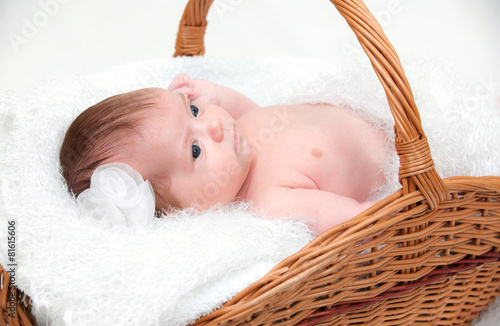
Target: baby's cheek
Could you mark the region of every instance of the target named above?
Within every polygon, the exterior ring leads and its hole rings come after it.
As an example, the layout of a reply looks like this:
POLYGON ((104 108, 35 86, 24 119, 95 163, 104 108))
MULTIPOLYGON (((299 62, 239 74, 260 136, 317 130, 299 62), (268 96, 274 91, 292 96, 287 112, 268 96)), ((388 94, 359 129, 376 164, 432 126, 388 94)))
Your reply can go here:
POLYGON ((225 165, 225 169, 230 177, 233 178, 239 178, 242 173, 242 169, 238 161, 236 160, 229 160, 225 165))

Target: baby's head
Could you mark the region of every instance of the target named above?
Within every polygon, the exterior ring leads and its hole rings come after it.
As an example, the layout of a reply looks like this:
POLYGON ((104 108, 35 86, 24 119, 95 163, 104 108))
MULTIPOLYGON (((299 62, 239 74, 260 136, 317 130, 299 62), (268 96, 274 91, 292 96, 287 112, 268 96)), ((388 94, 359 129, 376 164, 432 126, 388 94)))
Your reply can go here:
MULTIPOLYGON (((125 162, 133 155, 137 142, 142 136, 142 131, 145 121, 153 115, 153 109, 157 102, 157 89, 142 89, 110 97, 90 107, 79 115, 70 126, 66 133, 60 152, 60 159, 63 175, 66 180, 71 191, 77 196, 86 189, 90 187, 90 179, 93 172, 100 165, 113 162, 125 162)), ((156 208, 178 207, 178 203, 167 187, 156 185, 150 180, 154 188, 156 200, 156 208)))
POLYGON ((252 156, 245 138, 238 128, 235 120, 224 110, 217 106, 203 103, 191 102, 183 95, 156 88, 134 91, 114 96, 104 100, 87 109, 75 119, 67 131, 60 152, 60 160, 64 176, 71 191, 77 196, 90 186, 90 178, 97 167, 105 163, 120 162, 130 165, 152 184, 155 193, 157 210, 164 209, 194 207, 204 209, 218 203, 226 204, 236 197, 247 176, 252 156))

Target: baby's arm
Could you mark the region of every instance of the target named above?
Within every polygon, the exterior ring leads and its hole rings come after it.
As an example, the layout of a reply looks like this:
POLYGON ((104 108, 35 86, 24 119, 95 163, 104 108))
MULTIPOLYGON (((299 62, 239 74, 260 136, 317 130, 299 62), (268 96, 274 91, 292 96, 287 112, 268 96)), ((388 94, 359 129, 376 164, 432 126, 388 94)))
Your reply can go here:
POLYGON ((218 102, 215 104, 221 107, 228 111, 232 117, 236 120, 243 116, 247 113, 259 107, 255 102, 244 95, 230 88, 220 85, 215 85, 216 91, 218 95, 218 102))
POLYGON ((217 105, 224 109, 235 119, 237 119, 254 109, 259 107, 256 103, 244 95, 234 90, 224 86, 215 84, 208 81, 199 79, 191 80, 187 74, 179 74, 174 79, 169 86, 168 90, 173 92, 185 94, 190 100, 217 105))
POLYGON ((307 189, 279 187, 266 190, 263 194, 262 200, 256 200, 257 209, 262 208, 264 214, 277 217, 282 216, 299 216, 312 219, 313 221, 307 224, 316 232, 321 233, 336 225, 340 224, 354 217, 366 209, 374 204, 374 202, 368 202, 360 203, 354 199, 329 192, 315 189, 307 189))

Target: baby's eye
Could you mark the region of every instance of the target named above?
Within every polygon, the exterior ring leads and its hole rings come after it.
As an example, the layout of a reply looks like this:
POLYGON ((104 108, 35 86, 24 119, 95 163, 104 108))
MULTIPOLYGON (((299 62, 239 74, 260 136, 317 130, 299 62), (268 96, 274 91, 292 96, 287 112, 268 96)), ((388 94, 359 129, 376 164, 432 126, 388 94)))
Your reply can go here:
POLYGON ((193 142, 192 149, 192 156, 194 160, 198 158, 201 154, 201 149, 199 145, 195 142, 194 144, 193 142))
POLYGON ((199 108, 193 104, 191 104, 190 107, 191 111, 195 118, 196 117, 197 117, 199 113, 199 108))

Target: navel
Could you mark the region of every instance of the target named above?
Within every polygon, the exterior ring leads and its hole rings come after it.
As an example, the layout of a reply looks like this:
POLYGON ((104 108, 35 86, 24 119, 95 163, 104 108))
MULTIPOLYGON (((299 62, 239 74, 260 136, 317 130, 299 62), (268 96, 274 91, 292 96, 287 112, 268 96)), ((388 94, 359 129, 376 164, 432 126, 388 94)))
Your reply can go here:
POLYGON ((312 149, 311 153, 314 157, 319 158, 323 157, 322 156, 322 154, 321 150, 320 150, 316 148, 315 148, 313 149, 312 149))

